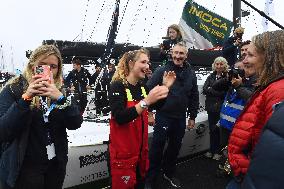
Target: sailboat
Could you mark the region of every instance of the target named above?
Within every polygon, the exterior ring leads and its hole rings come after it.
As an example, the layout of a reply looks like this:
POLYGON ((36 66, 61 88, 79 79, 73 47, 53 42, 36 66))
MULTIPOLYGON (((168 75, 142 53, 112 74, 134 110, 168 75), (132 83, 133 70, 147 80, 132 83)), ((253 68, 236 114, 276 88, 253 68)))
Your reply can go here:
MULTIPOLYGON (((182 146, 180 151, 179 158, 183 159, 200 154, 209 149, 209 133, 207 115, 205 108, 205 97, 202 93, 202 88, 205 81, 210 72, 210 68, 213 61, 216 57, 221 55, 220 48, 214 48, 221 45, 225 39, 229 36, 233 23, 226 19, 189 0, 186 2, 180 23, 180 26, 183 30, 187 44, 190 49, 188 62, 192 65, 195 70, 198 81, 198 87, 200 94, 200 108, 196 120, 196 127, 190 130, 186 130, 182 146)), ((109 177, 108 160, 109 120, 109 114, 103 115, 96 115, 95 109, 95 104, 89 103, 89 107, 93 106, 94 108, 87 108, 84 114, 84 121, 80 129, 73 131, 68 131, 69 149, 67 169, 64 184, 64 188, 80 188, 89 185, 100 187, 107 186, 109 177)), ((83 63, 98 62, 104 67, 108 59, 112 58, 117 59, 126 51, 138 49, 142 47, 128 43, 115 44, 116 30, 119 14, 119 0, 117 0, 112 19, 112 23, 109 29, 107 44, 99 43, 66 41, 56 40, 45 40, 42 44, 54 44, 60 49, 65 63, 70 63, 73 57, 75 56, 81 59, 83 63)), ((153 47, 146 47, 150 52, 151 61, 154 69, 162 64, 159 55, 159 46, 153 47)), ((153 131, 153 127, 149 127, 149 144, 151 142, 153 131)), ((90 93, 90 102, 94 101, 95 96, 90 93)))
MULTIPOLYGON (((89 103, 84 114, 84 121, 79 129, 72 131, 68 131, 69 148, 67 169, 64 184, 64 188, 81 187, 91 184, 95 186, 107 186, 107 181, 110 176, 108 166, 108 151, 109 129, 109 114, 100 115, 96 115, 95 108, 90 108, 91 106, 95 107, 95 104, 89 103)), ((190 130, 186 130, 182 146, 180 151, 179 158, 183 159, 205 152, 209 147, 209 133, 207 115, 205 108, 205 97, 202 93, 202 87, 210 71, 211 65, 215 58, 221 55, 221 51, 217 50, 200 50, 201 46, 197 47, 198 41, 194 41, 191 45, 190 55, 188 61, 195 69, 198 80, 198 87, 200 94, 200 108, 196 120, 196 127, 190 130)), ((62 53, 63 61, 69 64, 74 56, 81 59, 83 63, 98 62, 104 67, 109 58, 118 59, 124 52, 141 48, 140 46, 134 45, 127 43, 117 44, 114 42, 116 35, 116 26, 118 21, 119 5, 119 1, 116 1, 116 5, 112 19, 112 23, 109 29, 108 40, 106 44, 102 44, 87 42, 76 42, 56 40, 45 40, 42 44, 55 44, 62 53)), ((202 14, 207 13, 221 20, 225 19, 195 4, 190 1, 186 3, 181 23, 185 30, 198 30, 195 28, 192 29, 192 25, 186 21, 190 7, 197 7, 189 14, 193 14, 197 19, 202 20, 202 14)), ((145 47, 150 51, 151 62, 154 69, 162 64, 159 54, 160 50, 158 45, 154 47, 145 47)), ((201 44, 211 44, 206 48, 211 48, 217 44, 216 39, 212 44, 210 41, 210 37, 214 36, 212 33, 207 36, 199 34, 199 39, 207 42, 201 44)), ((153 127, 149 127, 149 144, 151 142, 153 131, 153 127)), ((95 94, 90 94, 90 102, 94 102, 95 94)), ((192 40, 188 38, 187 42, 190 43, 192 40)), ((196 36, 199 33, 195 32, 196 36)))

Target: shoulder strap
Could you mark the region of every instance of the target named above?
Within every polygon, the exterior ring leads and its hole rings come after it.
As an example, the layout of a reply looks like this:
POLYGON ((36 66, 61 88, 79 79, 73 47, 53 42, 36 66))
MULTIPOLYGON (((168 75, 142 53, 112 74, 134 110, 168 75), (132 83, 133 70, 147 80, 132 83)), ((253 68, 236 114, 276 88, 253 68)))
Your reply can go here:
POLYGON ((146 98, 147 96, 147 94, 145 88, 142 86, 141 85, 141 89, 143 97, 146 98))
POLYGON ((133 98, 131 93, 129 89, 127 88, 124 90, 126 91, 127 101, 133 101, 133 98))

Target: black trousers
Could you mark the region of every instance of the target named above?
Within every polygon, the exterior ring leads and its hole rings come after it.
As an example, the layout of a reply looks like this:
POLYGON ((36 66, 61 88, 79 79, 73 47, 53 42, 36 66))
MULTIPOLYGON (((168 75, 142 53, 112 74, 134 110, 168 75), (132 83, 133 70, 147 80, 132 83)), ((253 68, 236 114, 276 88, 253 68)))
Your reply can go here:
POLYGON ((62 189, 66 171, 66 164, 64 165, 59 164, 56 160, 50 160, 48 163, 40 165, 25 164, 23 165, 16 183, 16 186, 12 189, 62 189))
POLYGON ((156 181, 159 174, 161 167, 164 173, 169 177, 175 176, 174 175, 176 167, 177 158, 182 144, 182 140, 184 136, 185 132, 186 124, 186 118, 181 118, 175 119, 164 116, 157 113, 156 118, 156 125, 154 126, 154 130, 153 137, 149 154, 150 166, 147 174, 146 181, 152 183, 156 181), (163 151, 167 140, 168 142, 167 148, 163 151))
POLYGON ((210 152, 214 154, 220 152, 220 129, 216 125, 220 118, 220 112, 207 112, 208 116, 209 127, 210 133, 210 152))
POLYGON ((221 138, 220 142, 221 148, 223 148, 228 145, 228 141, 231 133, 231 130, 229 130, 223 127, 220 127, 220 137, 221 135, 220 140, 221 138))
POLYGON ((72 98, 73 102, 74 103, 75 103, 79 106, 80 112, 82 115, 84 112, 88 102, 87 97, 87 93, 75 93, 73 99, 72 98))

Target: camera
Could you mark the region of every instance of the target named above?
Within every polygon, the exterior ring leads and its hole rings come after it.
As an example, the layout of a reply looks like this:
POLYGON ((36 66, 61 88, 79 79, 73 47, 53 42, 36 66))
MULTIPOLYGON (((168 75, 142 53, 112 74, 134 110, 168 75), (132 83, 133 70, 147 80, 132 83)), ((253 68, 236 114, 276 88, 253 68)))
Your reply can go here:
POLYGON ((239 39, 241 42, 242 40, 242 38, 243 34, 241 33, 236 33, 236 34, 233 38, 234 42, 235 41, 239 39))
POLYGON ((230 82, 233 78, 238 78, 239 75, 241 78, 244 78, 245 74, 245 71, 243 69, 233 68, 228 72, 228 74, 230 82))
POLYGON ((50 76, 51 78, 51 73, 50 66, 46 65, 38 65, 40 66, 36 66, 34 71, 35 75, 38 75, 42 77, 43 78, 45 78, 49 80, 49 81, 51 80, 50 76))
POLYGON ((162 39, 166 40, 170 40, 171 38, 167 36, 166 37, 162 37, 162 39))

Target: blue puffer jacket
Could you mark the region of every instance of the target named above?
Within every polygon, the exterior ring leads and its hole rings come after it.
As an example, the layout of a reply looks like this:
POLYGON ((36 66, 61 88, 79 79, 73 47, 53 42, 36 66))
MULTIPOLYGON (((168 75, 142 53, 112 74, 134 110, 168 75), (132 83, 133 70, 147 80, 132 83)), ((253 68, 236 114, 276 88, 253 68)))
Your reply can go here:
POLYGON ((284 173, 284 116, 284 100, 282 103, 277 105, 274 112, 264 128, 258 144, 256 146, 250 162, 249 168, 247 173, 242 184, 242 189, 279 189, 284 188, 284 181, 283 177, 284 173))

